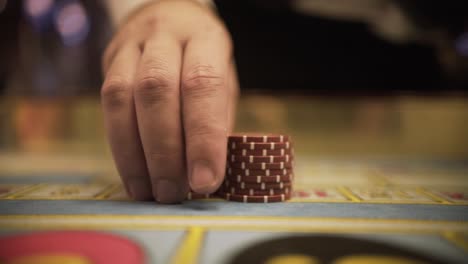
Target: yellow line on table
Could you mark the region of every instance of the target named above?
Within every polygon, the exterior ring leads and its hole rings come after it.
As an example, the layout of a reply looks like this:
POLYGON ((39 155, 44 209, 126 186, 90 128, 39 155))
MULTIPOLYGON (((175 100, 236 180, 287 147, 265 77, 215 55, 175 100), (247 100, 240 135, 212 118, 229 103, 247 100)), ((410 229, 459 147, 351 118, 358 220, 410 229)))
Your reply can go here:
POLYGON ((171 261, 172 264, 193 264, 198 263, 198 261, 200 250, 204 237, 204 229, 201 227, 190 227, 186 232, 186 234, 181 245, 177 250, 171 261))
POLYGON ((7 199, 16 199, 16 198, 26 194, 31 193, 31 192, 36 190, 44 186, 44 184, 33 184, 32 186, 26 187, 4 197, 2 198, 7 199))
POLYGON ((359 198, 351 192, 348 188, 341 186, 336 188, 338 189, 338 191, 342 194, 349 199, 354 202, 362 202, 360 198, 359 198))
POLYGON ((113 193, 117 191, 118 191, 120 186, 117 184, 111 184, 105 187, 104 187, 102 191, 96 195, 95 196, 94 198, 101 200, 105 200, 105 198, 109 196, 113 193))
POLYGON ((443 236, 448 240, 464 250, 468 252, 468 241, 461 233, 451 232, 453 231, 448 231, 443 233, 443 236))
POLYGON ((445 231, 468 232, 468 221, 421 220, 397 219, 338 218, 290 217, 251 217, 229 216, 191 216, 188 222, 186 216, 156 216, 106 215, 2 215, 0 219, 0 230, 25 229, 48 229, 52 228, 67 229, 120 229, 143 230, 163 230, 174 229, 185 230, 191 227, 200 227, 206 230, 259 230, 291 232, 386 232, 421 233, 440 233, 445 231))
POLYGON ((432 199, 442 204, 454 204, 448 200, 443 198, 440 196, 433 193, 429 191, 424 188, 417 188, 417 192, 418 192, 424 195, 428 196, 432 199))

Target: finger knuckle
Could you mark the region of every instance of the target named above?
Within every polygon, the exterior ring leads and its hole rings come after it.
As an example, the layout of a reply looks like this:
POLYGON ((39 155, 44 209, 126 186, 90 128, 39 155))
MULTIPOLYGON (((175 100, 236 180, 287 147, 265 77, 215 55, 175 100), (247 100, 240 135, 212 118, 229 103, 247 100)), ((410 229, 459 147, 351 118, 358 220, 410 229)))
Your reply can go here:
POLYGON ((117 110, 122 108, 128 101, 131 94, 129 91, 130 87, 130 83, 122 78, 113 77, 106 80, 102 87, 101 92, 101 99, 104 107, 110 110, 117 110))
POLYGON ((223 87, 224 83, 224 79, 221 74, 217 73, 212 66, 206 65, 197 65, 191 69, 183 79, 182 85, 182 89, 183 93, 187 96, 196 97, 204 97, 202 98, 211 97, 216 95, 217 91, 223 87))
POLYGON ((171 85, 172 79, 168 74, 163 71, 151 71, 139 80, 135 89, 136 99, 145 107, 150 107, 161 102, 166 101, 174 89, 171 85))

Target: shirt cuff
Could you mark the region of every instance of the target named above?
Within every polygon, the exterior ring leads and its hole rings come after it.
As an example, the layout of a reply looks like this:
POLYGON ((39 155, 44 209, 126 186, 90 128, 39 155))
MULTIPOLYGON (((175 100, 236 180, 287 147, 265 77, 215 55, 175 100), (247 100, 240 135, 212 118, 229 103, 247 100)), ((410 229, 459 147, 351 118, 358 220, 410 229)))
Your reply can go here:
MULTIPOLYGON (((155 2, 159 0, 126 0, 122 1, 114 0, 105 0, 104 2, 107 7, 113 26, 116 26, 122 23, 122 22, 129 14, 143 5, 150 2, 155 2)), ((192 0, 199 3, 213 7, 215 7, 213 0, 192 0)))

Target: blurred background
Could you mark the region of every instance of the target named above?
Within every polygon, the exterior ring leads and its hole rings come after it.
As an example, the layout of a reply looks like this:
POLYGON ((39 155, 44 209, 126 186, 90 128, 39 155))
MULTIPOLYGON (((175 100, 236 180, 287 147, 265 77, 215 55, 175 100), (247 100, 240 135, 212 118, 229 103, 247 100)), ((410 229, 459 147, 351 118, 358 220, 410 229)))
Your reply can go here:
MULTIPOLYGON (((321 157, 367 157, 468 159, 468 1, 416 0, 317 0, 239 1, 215 0, 218 12, 231 32, 235 47, 235 55, 242 89, 237 126, 237 131, 262 131, 290 133, 295 137, 297 153, 321 157)), ((12 0, 0 2, 0 172, 48 168, 82 170, 113 170, 104 130, 99 100, 101 82, 100 57, 114 30, 105 1, 77 0, 12 0)))

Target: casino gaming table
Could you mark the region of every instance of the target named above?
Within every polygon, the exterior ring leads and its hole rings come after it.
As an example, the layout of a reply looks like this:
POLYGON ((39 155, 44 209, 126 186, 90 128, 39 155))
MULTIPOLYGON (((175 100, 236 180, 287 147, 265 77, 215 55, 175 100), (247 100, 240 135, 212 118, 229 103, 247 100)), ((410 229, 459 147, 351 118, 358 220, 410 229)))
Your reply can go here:
MULTIPOLYGON (((177 205, 163 205, 152 202, 134 202, 127 197, 108 155, 81 155, 74 153, 53 151, 36 153, 8 150, 0 152, 0 262, 13 263, 277 263, 468 263, 468 164, 463 157, 464 148, 444 155, 440 149, 423 149, 435 155, 423 155, 407 141, 405 146, 383 147, 407 139, 395 138, 396 131, 393 126, 379 126, 365 121, 366 131, 374 129, 365 139, 354 137, 355 143, 343 134, 343 126, 328 124, 327 133, 320 135, 312 129, 301 132, 288 128, 295 140, 296 150, 294 194, 290 201, 279 203, 239 203, 212 197, 189 200, 177 205), (384 149, 396 151, 390 155, 368 155, 379 151, 373 148, 380 145, 384 149), (362 144, 368 151, 350 151, 353 144, 362 144), (337 155, 338 151, 349 151, 346 155, 337 155), (404 150, 413 154, 403 155, 404 150)), ((251 127, 253 117, 264 119, 269 116, 259 107, 256 113, 241 113, 241 129, 277 129, 286 124, 275 119, 264 127, 256 122, 256 128, 251 127)), ((268 97, 242 101, 243 106, 278 106, 278 102, 268 97)), ((324 110, 323 105, 314 109, 321 115, 340 124, 336 109, 342 102, 324 110)), ((283 115, 284 119, 299 118, 298 124, 314 127, 312 118, 304 125, 304 118, 299 110, 296 116, 274 112, 278 116, 283 115)), ((414 114, 415 108, 424 104, 416 101, 407 111, 402 108, 390 110, 391 116, 396 112, 414 114)), ((466 120, 468 105, 454 111, 458 120, 466 120)), ((443 146, 451 145, 452 151, 457 143, 452 139, 443 146)), ((305 107, 296 99, 292 100, 296 108, 305 107)), ((404 124, 407 117, 400 117, 399 125, 404 124)), ((399 128, 408 135, 413 132, 399 128)), ((340 113, 348 113, 350 108, 346 108, 340 113)), ((367 106, 375 110, 376 105, 367 106)))

